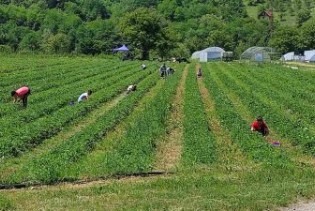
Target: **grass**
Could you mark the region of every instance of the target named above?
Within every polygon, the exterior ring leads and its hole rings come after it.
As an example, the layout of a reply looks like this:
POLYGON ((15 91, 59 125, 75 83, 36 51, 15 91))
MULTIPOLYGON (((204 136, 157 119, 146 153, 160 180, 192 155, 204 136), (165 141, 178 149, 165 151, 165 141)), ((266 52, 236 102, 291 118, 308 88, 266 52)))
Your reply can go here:
POLYGON ((310 197, 314 195, 314 171, 309 171, 305 170, 301 173, 294 171, 290 173, 284 170, 278 169, 272 169, 269 171, 259 171, 246 170, 241 173, 237 172, 222 171, 215 169, 198 169, 198 172, 185 173, 170 177, 150 178, 133 178, 125 180, 109 181, 104 184, 97 184, 89 186, 76 187, 69 185, 28 190, 18 191, 14 190, 6 192, 6 198, 11 199, 10 205, 20 210, 36 210, 40 208, 46 210, 155 210, 259 210, 274 209, 278 206, 286 206, 290 200, 296 200, 296 197, 310 197), (285 175, 281 177, 278 175, 285 175))
MULTIPOLYGON (((164 162, 171 162, 174 174, 165 174, 157 176, 129 176, 119 179, 112 177, 102 179, 106 173, 97 167, 104 156, 114 148, 121 146, 121 138, 126 137, 127 131, 133 129, 138 123, 152 101, 157 99, 160 91, 168 80, 158 79, 157 85, 151 88, 137 104, 133 112, 124 117, 111 132, 99 140, 94 150, 88 153, 77 162, 69 165, 69 171, 82 168, 78 179, 92 178, 96 180, 80 184, 70 183, 64 183, 48 186, 38 186, 21 189, 0 190, 0 210, 276 210, 281 206, 285 206, 302 198, 315 198, 315 174, 314 163, 315 159, 301 150, 296 150, 295 146, 286 145, 280 148, 271 148, 262 137, 251 133, 247 127, 255 117, 255 109, 253 101, 259 102, 263 105, 269 106, 275 117, 285 118, 296 114, 292 113, 288 114, 278 109, 277 105, 288 105, 277 93, 263 92, 259 89, 250 92, 265 71, 271 76, 262 80, 261 86, 289 96, 290 89, 285 90, 277 89, 277 82, 286 81, 287 86, 293 86, 307 96, 311 95, 312 85, 315 78, 314 68, 309 67, 307 71, 300 71, 296 73, 277 66, 269 65, 256 69, 247 64, 206 63, 202 65, 204 76, 196 81, 194 73, 188 71, 195 71, 199 64, 191 64, 185 68, 177 65, 180 82, 174 87, 168 114, 163 120, 166 126, 164 135, 160 136, 161 131, 151 136, 156 137, 157 149, 152 155, 152 165, 162 166, 164 162), (195 117, 202 118, 204 124, 208 125, 209 131, 215 140, 215 160, 186 166, 176 165, 182 162, 186 142, 182 140, 186 131, 182 121, 195 117), (186 106, 188 102, 192 106, 197 103, 201 109, 193 115, 186 106), (180 148, 175 160, 169 155, 168 147, 180 148), (172 127, 174 127, 175 139, 172 134, 172 127), (175 146, 167 144, 176 142, 175 146), (273 73, 274 68, 278 71, 273 73), (199 116, 200 111, 203 115, 199 116)), ((75 129, 77 125, 99 124, 96 110, 69 127, 75 129)), ((271 137, 283 136, 282 131, 276 129, 276 121, 271 126, 271 137)), ((14 160, 22 164, 18 159, 24 156, 1 162, 9 169, 14 160)), ((137 143, 136 139, 130 140, 126 139, 125 145, 132 143, 135 149, 137 143)), ((312 101, 296 97, 293 99, 307 102, 312 101)), ((308 115, 301 115, 304 121, 308 122, 308 115)), ((150 132, 150 127, 145 127, 146 132, 150 132)), ((109 105, 104 104, 104 112, 109 105)), ((143 116, 149 120, 153 116, 143 116)), ((30 150, 26 156, 32 156, 30 150)), ((287 97, 288 102, 293 98, 287 97)), ((131 159, 123 162, 130 163, 131 159)), ((44 145, 40 146, 41 151, 44 145)))

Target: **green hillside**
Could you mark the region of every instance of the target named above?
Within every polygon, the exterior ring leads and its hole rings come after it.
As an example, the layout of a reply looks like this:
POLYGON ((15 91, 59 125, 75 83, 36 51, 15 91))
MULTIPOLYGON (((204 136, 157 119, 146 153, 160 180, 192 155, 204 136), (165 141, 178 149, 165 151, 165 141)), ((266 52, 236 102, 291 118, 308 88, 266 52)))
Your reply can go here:
POLYGON ((303 12, 305 15, 304 21, 309 18, 315 16, 315 2, 308 0, 278 0, 274 1, 254 0, 244 0, 244 4, 246 5, 246 9, 249 16, 253 18, 257 18, 257 16, 261 11, 271 9, 273 10, 274 16, 275 21, 279 22, 280 25, 286 25, 290 26, 294 25, 297 26, 298 24, 299 18, 303 12))
POLYGON ((281 53, 292 51, 310 49, 314 48, 313 34, 314 28, 314 2, 309 0, 281 1, 254 1, 231 0, 193 1, 158 0, 144 1, 123 0, 119 1, 99 0, 67 0, 63 1, 53 0, 13 1, 1 0, 0 5, 0 52, 6 52, 60 54, 87 54, 92 55, 112 53, 112 49, 125 44, 132 49, 132 58, 143 59, 179 57, 189 57, 193 52, 212 46, 217 46, 229 51, 233 51, 236 58, 246 49, 253 46, 266 46, 273 47, 281 53), (265 10, 273 7, 275 19, 271 28, 266 18, 257 19, 257 11, 265 10), (295 42, 289 41, 289 37, 296 37, 295 42))

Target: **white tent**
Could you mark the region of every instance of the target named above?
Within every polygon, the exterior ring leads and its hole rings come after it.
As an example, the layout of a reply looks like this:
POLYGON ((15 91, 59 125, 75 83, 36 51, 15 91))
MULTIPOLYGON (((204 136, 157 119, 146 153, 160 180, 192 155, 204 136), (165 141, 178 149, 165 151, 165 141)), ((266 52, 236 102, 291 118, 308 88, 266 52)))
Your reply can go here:
POLYGON ((293 61, 294 59, 294 55, 295 57, 294 52, 289 52, 285 54, 281 57, 282 62, 283 61, 293 61))
POLYGON ((222 48, 218 47, 210 47, 203 50, 194 52, 191 57, 193 59, 199 59, 201 63, 202 62, 207 62, 213 60, 221 60, 223 56, 224 51, 225 52, 222 48))
POLYGON ((281 58, 282 61, 304 61, 305 59, 306 58, 302 55, 295 55, 294 52, 291 52, 284 54, 281 58))
POLYGON ((309 62, 315 62, 315 53, 311 58, 310 56, 309 62))
POLYGON ((309 51, 304 51, 304 57, 305 55, 304 61, 309 62, 314 62, 313 56, 314 58, 315 54, 315 50, 307 50, 309 51))

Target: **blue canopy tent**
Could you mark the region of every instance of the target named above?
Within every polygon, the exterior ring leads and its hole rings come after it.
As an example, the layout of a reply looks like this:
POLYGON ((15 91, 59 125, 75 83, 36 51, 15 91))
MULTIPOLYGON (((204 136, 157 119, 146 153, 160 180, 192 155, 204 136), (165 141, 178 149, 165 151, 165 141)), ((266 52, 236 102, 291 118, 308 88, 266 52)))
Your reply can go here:
POLYGON ((125 52, 130 50, 124 45, 118 48, 113 49, 113 51, 118 51, 125 52))
POLYGON ((118 48, 113 49, 113 52, 121 52, 123 53, 122 60, 129 60, 131 59, 132 61, 133 57, 131 53, 130 52, 130 51, 126 45, 124 45, 118 48))

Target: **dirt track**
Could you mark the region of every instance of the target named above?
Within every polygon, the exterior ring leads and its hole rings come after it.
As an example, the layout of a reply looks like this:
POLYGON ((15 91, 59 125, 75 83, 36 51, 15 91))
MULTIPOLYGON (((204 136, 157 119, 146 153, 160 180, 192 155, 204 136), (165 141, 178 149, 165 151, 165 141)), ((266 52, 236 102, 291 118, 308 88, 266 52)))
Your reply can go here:
POLYGON ((289 207, 281 208, 280 207, 279 211, 314 211, 315 209, 315 201, 311 201, 305 202, 306 201, 303 201, 299 202, 295 204, 290 205, 289 207))

